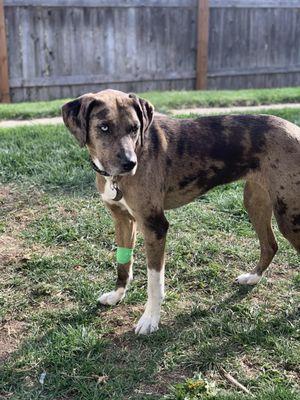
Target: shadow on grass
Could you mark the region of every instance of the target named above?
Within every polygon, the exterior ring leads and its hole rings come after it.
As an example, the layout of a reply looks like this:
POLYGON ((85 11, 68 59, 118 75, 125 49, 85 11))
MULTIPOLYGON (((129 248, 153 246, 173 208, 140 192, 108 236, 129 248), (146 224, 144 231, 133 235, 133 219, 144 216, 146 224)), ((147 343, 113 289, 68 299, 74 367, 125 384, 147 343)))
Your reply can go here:
MULTIPOLYGON (((1 368, 0 375, 0 392, 13 393, 13 400, 38 398, 53 399, 120 399, 128 397, 137 398, 143 384, 153 385, 157 384, 158 378, 175 370, 182 370, 191 375, 196 371, 205 372, 231 361, 246 349, 254 350, 259 347, 268 351, 274 351, 274 338, 284 338, 292 332, 292 326, 298 317, 298 311, 289 314, 287 309, 282 311, 275 316, 250 315, 241 305, 241 301, 251 294, 252 288, 236 288, 232 293, 209 309, 195 307, 190 313, 184 312, 175 317, 171 323, 162 326, 158 332, 148 337, 139 337, 134 335, 130 328, 117 334, 112 331, 113 326, 106 319, 107 309, 86 306, 76 310, 60 311, 41 316, 41 320, 32 319, 31 335, 1 368), (44 386, 38 382, 38 377, 45 370, 47 374, 44 386), (106 377, 104 385, 99 383, 99 377, 106 377)), ((31 128, 28 132, 13 130, 6 138, 6 148, 2 155, 0 177, 5 182, 30 184, 47 193, 72 196, 89 196, 96 193, 94 183, 95 173, 90 169, 86 152, 81 151, 61 127, 31 128)), ((121 311, 130 314, 130 327, 139 316, 133 313, 131 305, 119 305, 112 314, 117 317, 121 311)))
MULTIPOLYGON (((109 309, 102 307, 87 307, 50 316, 46 323, 44 334, 29 338, 2 369, 0 376, 0 387, 3 391, 20 393, 20 397, 13 398, 31 399, 40 392, 41 387, 36 380, 41 371, 47 371, 46 383, 42 388, 44 398, 63 398, 106 399, 138 398, 141 388, 147 381, 148 389, 166 375, 175 370, 184 370, 188 376, 200 371, 204 373, 213 369, 217 369, 237 357, 245 350, 260 348, 269 351, 274 351, 274 339, 283 338, 291 333, 291 327, 299 317, 299 309, 289 314, 285 309, 275 316, 255 319, 248 316, 234 315, 235 307, 252 292, 250 288, 237 288, 234 292, 210 309, 195 308, 188 314, 184 312, 180 314, 168 325, 163 325, 157 333, 147 336, 137 336, 130 330, 117 334, 109 330, 109 322, 102 324, 109 309), (100 377, 104 377, 105 384, 96 383, 100 377)), ((114 311, 114 315, 124 311, 131 313, 131 307, 127 305, 118 305, 114 311)), ((168 391, 165 386, 161 392, 168 391)))

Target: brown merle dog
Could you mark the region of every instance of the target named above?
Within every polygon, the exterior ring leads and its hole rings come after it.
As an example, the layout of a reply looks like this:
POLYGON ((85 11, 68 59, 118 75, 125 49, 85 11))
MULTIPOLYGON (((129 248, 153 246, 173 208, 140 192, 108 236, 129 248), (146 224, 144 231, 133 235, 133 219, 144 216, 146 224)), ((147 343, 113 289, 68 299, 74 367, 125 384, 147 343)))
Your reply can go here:
MULTIPOLYGON (((95 94, 87 94, 62 106, 63 118, 66 125, 82 146, 87 145, 94 166, 97 171, 97 187, 115 222, 117 246, 132 249, 135 243, 136 227, 143 233, 148 265, 148 299, 144 313, 136 327, 136 333, 145 334, 155 331, 158 327, 161 305, 164 295, 165 242, 169 224, 165 216, 164 210, 178 207, 190 202, 215 186, 241 179, 246 181, 244 196, 245 206, 259 239, 261 251, 259 262, 251 272, 239 276, 236 281, 241 284, 256 284, 272 260, 277 250, 277 245, 271 226, 271 217, 274 212, 280 231, 300 253, 300 130, 296 125, 274 116, 260 115, 236 115, 214 116, 181 120, 153 114, 153 105, 136 96, 113 90, 106 90, 95 94)), ((118 274, 116 290, 102 295, 99 300, 103 304, 114 305, 123 298, 132 274, 132 258, 128 263, 118 265, 118 274)))

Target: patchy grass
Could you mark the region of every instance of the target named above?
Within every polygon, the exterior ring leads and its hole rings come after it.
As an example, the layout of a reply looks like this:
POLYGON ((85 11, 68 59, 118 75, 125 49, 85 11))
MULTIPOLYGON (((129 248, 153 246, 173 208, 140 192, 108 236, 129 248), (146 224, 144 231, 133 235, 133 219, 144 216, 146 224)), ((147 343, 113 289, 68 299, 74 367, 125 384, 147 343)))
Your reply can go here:
MULTIPOLYGON (((141 93, 140 95, 152 102, 158 111, 165 112, 169 109, 176 108, 199 107, 243 106, 285 103, 291 103, 300 102, 300 87, 294 87, 292 88, 258 89, 250 89, 230 91, 226 90, 196 91, 181 91, 149 92, 141 93)), ((0 104, 0 119, 27 119, 60 116, 60 107, 69 99, 61 99, 46 102, 44 101, 36 102, 8 104, 0 104)))
POLYGON ((115 307, 96 307, 96 299, 99 293, 113 288, 115 276, 115 256, 114 231, 111 219, 101 203, 94 188, 94 174, 89 165, 86 151, 79 148, 63 126, 40 126, 0 130, 0 179, 2 184, 0 192, 0 264, 0 397, 4 399, 24 400, 39 399, 53 400, 146 399, 181 399, 248 400, 252 398, 230 384, 221 373, 223 368, 242 383, 260 400, 295 400, 300 398, 300 340, 299 306, 300 294, 299 257, 276 230, 280 250, 266 276, 258 286, 253 288, 239 288, 232 284, 236 276, 254 266, 259 254, 258 242, 242 205, 242 183, 236 183, 215 189, 191 204, 167 213, 171 225, 168 241, 166 277, 167 291, 160 331, 147 337, 134 336, 132 328, 142 312, 146 297, 146 263, 141 236, 137 241, 134 282, 124 302, 115 307), (205 384, 201 386, 199 375, 205 384))

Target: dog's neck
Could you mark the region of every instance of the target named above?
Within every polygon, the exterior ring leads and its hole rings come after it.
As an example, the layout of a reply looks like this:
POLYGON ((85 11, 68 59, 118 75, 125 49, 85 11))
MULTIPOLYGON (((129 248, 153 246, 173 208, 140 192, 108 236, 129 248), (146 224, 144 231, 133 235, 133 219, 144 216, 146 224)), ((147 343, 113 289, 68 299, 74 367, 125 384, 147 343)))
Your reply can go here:
POLYGON ((116 176, 112 177, 113 176, 105 176, 106 184, 107 186, 108 184, 108 188, 106 191, 110 198, 110 200, 116 201, 116 202, 120 201, 123 197, 123 193, 119 187, 118 183, 120 178, 121 177, 116 176))

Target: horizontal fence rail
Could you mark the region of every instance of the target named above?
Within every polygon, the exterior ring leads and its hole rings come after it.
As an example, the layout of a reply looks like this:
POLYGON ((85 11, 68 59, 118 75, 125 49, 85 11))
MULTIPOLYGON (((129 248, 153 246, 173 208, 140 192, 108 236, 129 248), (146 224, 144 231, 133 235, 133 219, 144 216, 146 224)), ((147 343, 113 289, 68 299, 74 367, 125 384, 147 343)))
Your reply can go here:
POLYGON ((0 76, 0 101, 9 101, 8 90, 12 101, 44 100, 65 97, 74 97, 89 91, 95 91, 110 87, 126 91, 166 90, 179 89, 236 89, 243 88, 293 86, 300 85, 300 0, 113 0, 1 0, 5 23, 0 31, 1 57, 0 76))

